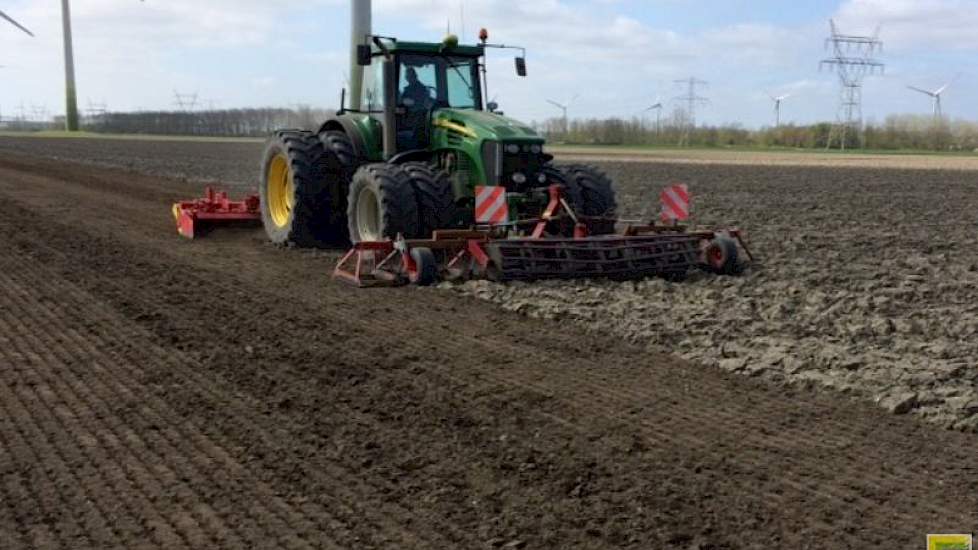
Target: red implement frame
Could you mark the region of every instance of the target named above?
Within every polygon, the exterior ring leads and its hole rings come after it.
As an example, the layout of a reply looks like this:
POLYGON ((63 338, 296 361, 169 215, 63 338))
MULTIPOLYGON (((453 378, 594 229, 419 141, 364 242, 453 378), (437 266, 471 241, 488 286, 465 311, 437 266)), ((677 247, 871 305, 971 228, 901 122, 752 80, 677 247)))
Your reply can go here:
POLYGON ((551 186, 549 204, 538 219, 521 221, 509 225, 526 229, 530 236, 511 238, 503 226, 482 226, 469 230, 437 230, 430 239, 356 243, 334 269, 334 278, 361 287, 396 286, 415 281, 418 269, 410 253, 413 248, 428 248, 437 259, 441 276, 448 280, 475 278, 500 280, 521 279, 589 277, 626 278, 657 275, 682 277, 690 267, 710 267, 713 245, 719 238, 737 242, 749 258, 753 259, 738 229, 690 231, 683 227, 654 225, 628 225, 617 235, 589 236, 588 222, 598 219, 576 215, 564 198, 561 186, 551 186), (573 238, 545 236, 550 223, 569 218, 574 224, 573 238))
POLYGON ((233 201, 229 199, 227 192, 216 192, 213 188, 208 187, 203 198, 175 203, 171 209, 180 235, 189 239, 193 239, 200 233, 203 226, 222 223, 250 221, 261 221, 259 196, 254 195, 248 196, 244 201, 233 201))

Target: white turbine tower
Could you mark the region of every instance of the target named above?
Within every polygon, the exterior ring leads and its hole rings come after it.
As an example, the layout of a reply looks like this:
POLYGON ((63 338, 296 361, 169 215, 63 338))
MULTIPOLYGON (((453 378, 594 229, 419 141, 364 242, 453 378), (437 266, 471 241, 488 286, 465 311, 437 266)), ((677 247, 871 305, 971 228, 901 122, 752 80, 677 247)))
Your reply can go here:
POLYGON ((25 27, 9 16, 2 11, 0 11, 0 18, 4 19, 25 33, 32 37, 34 37, 33 33, 25 27))
POLYGON ((781 117, 781 108, 783 101, 791 97, 791 94, 785 94, 777 97, 770 94, 768 95, 774 103, 774 107, 776 120, 775 127, 776 128, 780 127, 781 117))
POLYGON ((79 130, 79 120, 77 102, 77 93, 75 79, 75 72, 71 23, 71 16, 69 0, 61 0, 65 65, 66 97, 66 113, 65 120, 66 130, 71 132, 79 130))
POLYGON ((579 97, 579 94, 563 103, 548 99, 547 102, 554 106, 562 111, 563 130, 565 137, 569 132, 568 110, 579 97))
POLYGON ((942 110, 942 95, 957 78, 949 82, 937 90, 931 91, 912 86, 908 86, 909 89, 929 96, 933 99, 934 111, 934 119, 941 119, 943 115, 942 110))

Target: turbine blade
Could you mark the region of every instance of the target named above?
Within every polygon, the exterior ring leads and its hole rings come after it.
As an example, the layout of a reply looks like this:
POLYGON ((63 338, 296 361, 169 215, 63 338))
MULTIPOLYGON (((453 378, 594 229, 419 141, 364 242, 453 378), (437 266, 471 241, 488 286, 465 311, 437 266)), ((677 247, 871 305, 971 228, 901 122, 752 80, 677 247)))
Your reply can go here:
POLYGON ((937 95, 940 95, 945 91, 960 78, 961 74, 960 73, 955 76, 955 77, 942 87, 933 94, 937 95))
POLYGON ((551 104, 558 108, 562 109, 566 108, 565 105, 563 105, 555 101, 547 99, 546 101, 551 104))
POLYGON ((34 38, 34 34, 32 32, 9 16, 2 11, 0 11, 0 17, 6 20, 30 36, 34 38))
POLYGON ((924 94, 932 97, 936 94, 935 93, 930 91, 919 88, 912 86, 908 86, 906 87, 910 89, 924 94))

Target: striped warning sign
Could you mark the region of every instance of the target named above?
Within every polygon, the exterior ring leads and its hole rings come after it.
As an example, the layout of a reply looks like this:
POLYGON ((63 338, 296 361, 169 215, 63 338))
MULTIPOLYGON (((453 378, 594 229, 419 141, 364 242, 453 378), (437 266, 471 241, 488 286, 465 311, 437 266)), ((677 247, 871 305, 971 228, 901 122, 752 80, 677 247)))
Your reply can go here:
POLYGON ((683 221, 689 219, 690 207, 690 198, 686 184, 675 184, 664 189, 661 194, 661 216, 664 223, 683 221))
POLYGON ((475 210, 476 218, 476 223, 487 224, 501 224, 509 221, 509 213, 505 187, 497 186, 478 186, 475 188, 476 200, 475 210))

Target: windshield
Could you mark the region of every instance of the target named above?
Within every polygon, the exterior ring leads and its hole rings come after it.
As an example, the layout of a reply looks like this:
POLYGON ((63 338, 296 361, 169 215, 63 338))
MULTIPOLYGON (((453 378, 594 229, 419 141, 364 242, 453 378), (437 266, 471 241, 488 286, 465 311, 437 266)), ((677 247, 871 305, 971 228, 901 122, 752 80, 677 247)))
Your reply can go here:
POLYGON ((402 54, 400 58, 398 90, 399 103, 405 107, 418 109, 423 108, 447 107, 462 109, 481 109, 481 96, 479 87, 478 58, 442 55, 402 54))

